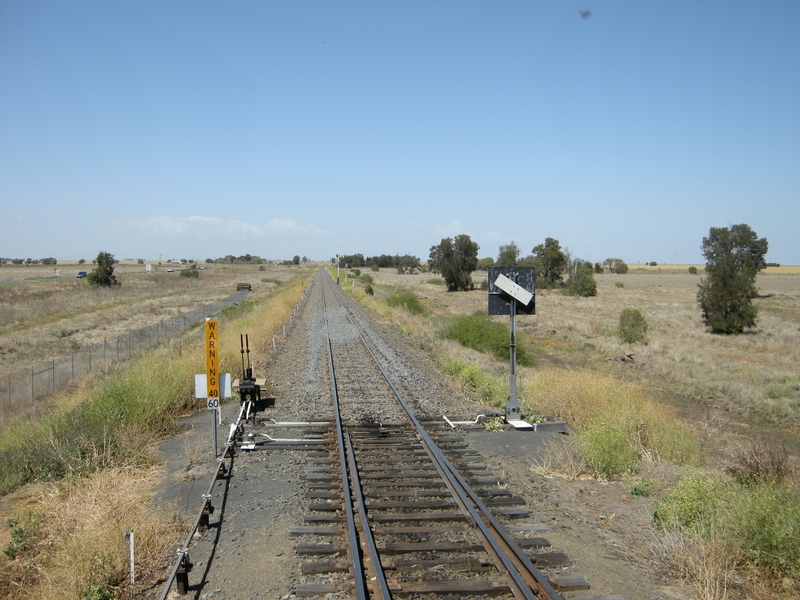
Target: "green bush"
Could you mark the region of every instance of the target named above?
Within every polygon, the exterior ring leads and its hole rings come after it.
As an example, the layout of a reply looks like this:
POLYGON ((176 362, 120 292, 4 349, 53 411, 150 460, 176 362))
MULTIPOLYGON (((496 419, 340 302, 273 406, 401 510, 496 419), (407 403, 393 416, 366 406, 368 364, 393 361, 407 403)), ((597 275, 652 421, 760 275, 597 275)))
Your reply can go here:
POLYGON ((654 505, 654 519, 657 526, 663 529, 678 529, 697 534, 701 533, 709 534, 713 531, 720 532, 717 526, 721 507, 731 504, 736 490, 732 482, 721 474, 707 471, 697 471, 684 478, 666 495, 654 505))
POLYGON ((367 295, 374 296, 374 292, 373 287, 369 284, 368 283, 365 287, 365 292, 367 295))
POLYGON ((359 278, 363 283, 370 284, 374 281, 372 276, 368 274, 364 274, 359 277, 359 278))
POLYGON ((7 519, 6 524, 9 529, 9 541, 3 552, 9 560, 14 560, 18 555, 22 555, 31 549, 31 545, 36 542, 40 534, 40 525, 43 517, 42 513, 34 511, 26 510, 12 519, 7 519))
POLYGON ((636 478, 628 482, 627 489, 629 494, 633 497, 650 497, 655 486, 655 481, 651 479, 640 479, 636 478))
POLYGON ((576 295, 582 297, 592 297, 597 295, 597 290, 596 281, 594 277, 592 268, 590 264, 581 264, 578 268, 575 274, 569 280, 567 284, 567 290, 570 295, 576 295))
POLYGON ((578 445, 579 453, 589 468, 591 472, 600 477, 607 478, 632 472, 640 458, 637 452, 632 448, 628 442, 627 432, 614 423, 601 420, 594 420, 580 435, 578 445))
POLYGON ((182 276, 192 278, 198 278, 199 276, 199 271, 196 269, 190 268, 192 269, 182 269, 179 274, 182 276))
POLYGON ((692 535, 724 540, 744 559, 761 569, 767 569, 792 577, 800 577, 800 492, 794 487, 775 483, 740 485, 719 473, 697 471, 684 478, 654 506, 654 518, 656 525, 663 529, 679 529, 692 535))
POLYGON ((625 286, 624 282, 618 281, 615 282, 615 287, 620 288, 624 288, 625 286))
MULTIPOLYGON (((441 367, 443 372, 456 378, 464 387, 474 390, 482 400, 494 406, 502 406, 507 399, 508 391, 506 378, 488 375, 477 365, 454 359, 446 362, 441 367)), ((521 393, 521 381, 518 381, 518 393, 521 393)))
POLYGON ((373 272, 378 272, 379 270, 379 265, 374 263, 370 266, 370 267, 373 272))
MULTIPOLYGON (((482 352, 488 351, 500 358, 510 360, 510 334, 509 327, 504 323, 493 321, 486 315, 459 315, 451 323, 445 332, 447 337, 457 341, 466 347, 482 352)), ((517 364, 525 366, 535 366, 535 358, 518 341, 516 350, 517 358, 517 364)))
POLYGON ((743 554, 751 561, 760 567, 775 570, 794 577, 800 576, 800 495, 797 489, 787 486, 770 484, 766 485, 745 486, 723 514, 726 535, 738 543, 743 554))
POLYGON ((488 280, 483 280, 480 285, 480 290, 483 291, 488 291, 489 287, 489 285, 488 280))
POLYGON ((358 277, 362 274, 361 273, 360 269, 356 268, 353 268, 355 269, 352 269, 352 273, 357 277, 358 277))
POLYGON ((439 278, 433 278, 426 280, 426 283, 433 284, 431 285, 443 286, 445 285, 445 281, 443 279, 439 278))
POLYGON ((692 265, 693 266, 689 266, 688 271, 691 274, 696 275, 698 272, 697 267, 692 265))
POLYGON ((622 340, 627 343, 635 343, 644 341, 648 327, 645 319, 641 312, 637 309, 629 308, 624 308, 620 315, 619 324, 619 335, 622 340))
POLYGON ((398 307, 403 306, 410 312, 416 314, 425 314, 427 310, 414 293, 406 290, 395 293, 385 300, 387 304, 392 307, 398 307))

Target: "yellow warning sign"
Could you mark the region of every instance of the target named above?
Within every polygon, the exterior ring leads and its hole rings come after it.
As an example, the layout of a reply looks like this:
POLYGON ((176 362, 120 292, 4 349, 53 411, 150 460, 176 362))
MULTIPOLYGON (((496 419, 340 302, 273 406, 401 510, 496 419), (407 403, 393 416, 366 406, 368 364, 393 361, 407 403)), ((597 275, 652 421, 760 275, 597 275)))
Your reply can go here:
POLYGON ((219 321, 208 319, 205 325, 206 359, 207 393, 207 399, 210 401, 215 400, 219 403, 220 394, 219 375, 219 321))

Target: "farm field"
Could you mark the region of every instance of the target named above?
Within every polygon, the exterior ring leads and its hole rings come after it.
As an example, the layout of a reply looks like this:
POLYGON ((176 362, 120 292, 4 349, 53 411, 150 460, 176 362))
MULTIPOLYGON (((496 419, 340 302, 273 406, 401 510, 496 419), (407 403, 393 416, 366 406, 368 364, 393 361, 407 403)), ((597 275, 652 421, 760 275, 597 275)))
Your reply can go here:
MULTIPOLYGON (((683 415, 703 425, 726 423, 753 434, 776 435, 800 453, 800 276, 787 271, 797 267, 780 267, 788 272, 761 273, 756 281, 760 296, 755 302, 759 309, 758 328, 739 337, 707 334, 695 297, 700 276, 685 273, 630 273, 623 275, 603 274, 597 276, 597 297, 571 297, 557 290, 539 290, 536 295, 536 315, 518 317, 517 324, 522 339, 532 346, 541 364, 590 366, 645 383, 651 393, 680 408, 683 415), (645 344, 624 344, 618 337, 619 315, 623 308, 639 308, 649 325, 645 344), (628 354, 633 355, 633 363, 612 360, 628 354)), ((381 284, 410 290, 446 314, 487 314, 487 295, 485 291, 450 293, 438 282, 442 278, 433 274, 399 275, 388 269, 369 273, 374 279, 378 296, 381 284)), ((482 271, 472 274, 477 286, 485 277, 482 271)))
POLYGON ((147 273, 142 265, 121 263, 115 267, 115 274, 121 285, 112 289, 94 288, 84 279, 75 279, 77 272, 83 270, 91 271, 91 265, 59 265, 61 278, 53 277, 53 266, 0 266, 0 282, 20 281, 25 282, 0 285, 0 374, 27 367, 31 363, 65 355, 84 346, 153 324, 178 314, 186 312, 235 293, 238 281, 252 283, 254 296, 263 295, 296 276, 300 267, 266 264, 263 272, 258 265, 204 265, 197 278, 181 277, 178 265, 169 273, 166 265, 147 273))

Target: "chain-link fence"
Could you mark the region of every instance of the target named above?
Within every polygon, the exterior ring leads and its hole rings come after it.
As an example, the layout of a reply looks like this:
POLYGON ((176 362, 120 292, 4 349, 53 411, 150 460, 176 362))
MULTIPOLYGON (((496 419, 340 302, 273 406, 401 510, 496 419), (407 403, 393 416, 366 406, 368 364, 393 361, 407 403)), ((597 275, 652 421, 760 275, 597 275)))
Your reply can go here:
POLYGON ((92 371, 103 371, 116 362, 123 361, 146 349, 150 348, 195 325, 204 322, 205 317, 218 313, 225 308, 242 300, 250 292, 243 290, 233 295, 202 307, 164 320, 158 323, 75 351, 68 355, 32 365, 28 368, 0 377, 0 419, 12 414, 23 403, 31 403, 40 397, 61 390, 77 378, 92 371))

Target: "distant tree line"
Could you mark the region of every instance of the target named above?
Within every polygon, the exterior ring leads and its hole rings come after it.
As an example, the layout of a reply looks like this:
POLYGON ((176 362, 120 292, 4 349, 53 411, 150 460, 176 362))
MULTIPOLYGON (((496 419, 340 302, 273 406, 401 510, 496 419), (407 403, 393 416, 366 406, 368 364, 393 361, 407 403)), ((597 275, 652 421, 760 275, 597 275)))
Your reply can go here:
MULTIPOLYGON (((368 267, 374 270, 382 268, 392 268, 397 269, 398 273, 411 273, 422 268, 421 260, 417 257, 409 254, 399 255, 400 254, 392 255, 383 254, 379 256, 369 256, 365 258, 363 254, 357 253, 358 254, 339 255, 339 262, 340 266, 346 265, 350 268, 361 268, 368 267)), ((330 263, 335 264, 337 258, 333 257, 330 263)))
MULTIPOLYGON (((268 262, 267 260, 255 255, 247 254, 236 257, 230 254, 223 257, 214 259, 210 258, 205 259, 206 264, 263 264, 268 262)), ((181 262, 186 262, 186 259, 181 259, 181 262)))
POLYGON ((48 257, 40 259, 24 258, 26 259, 18 258, 0 258, 0 264, 6 264, 10 263, 16 265, 27 265, 27 266, 40 264, 43 265, 57 265, 57 259, 53 257, 48 257))

